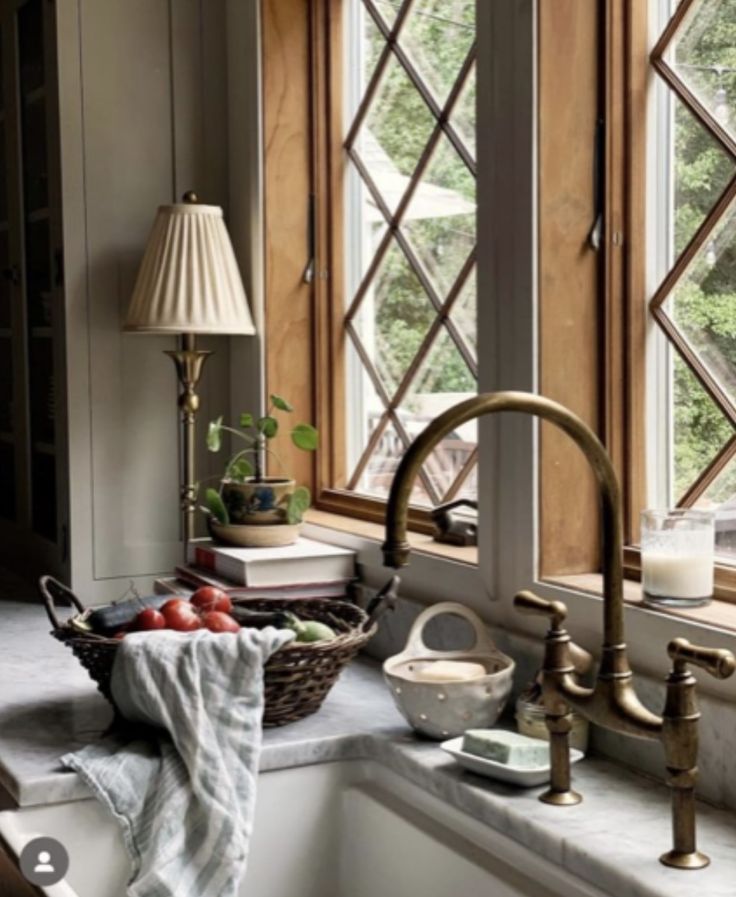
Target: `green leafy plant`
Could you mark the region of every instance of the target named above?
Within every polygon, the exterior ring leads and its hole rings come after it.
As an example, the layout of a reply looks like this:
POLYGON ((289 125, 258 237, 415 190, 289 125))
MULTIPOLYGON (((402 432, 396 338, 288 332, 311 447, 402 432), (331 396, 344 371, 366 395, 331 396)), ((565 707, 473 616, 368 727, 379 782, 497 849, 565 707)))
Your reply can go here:
MULTIPOLYGON (((215 454, 222 449, 224 433, 228 433, 245 442, 246 446, 234 454, 227 462, 222 479, 222 483, 265 483, 266 455, 272 455, 281 464, 280 460, 269 444, 283 429, 277 416, 278 412, 289 414, 293 412, 293 406, 281 396, 271 394, 268 414, 257 418, 251 413, 240 414, 238 429, 225 425, 222 416, 209 423, 207 435, 207 449, 215 454)), ((311 503, 311 494, 305 486, 299 486, 288 497, 286 508, 287 523, 298 524, 311 503)), ((288 432, 293 445, 303 451, 315 451, 319 444, 319 435, 315 427, 306 423, 297 423, 288 432)), ((205 511, 210 514, 219 522, 226 525, 230 523, 230 514, 220 491, 210 488, 205 491, 205 511)))

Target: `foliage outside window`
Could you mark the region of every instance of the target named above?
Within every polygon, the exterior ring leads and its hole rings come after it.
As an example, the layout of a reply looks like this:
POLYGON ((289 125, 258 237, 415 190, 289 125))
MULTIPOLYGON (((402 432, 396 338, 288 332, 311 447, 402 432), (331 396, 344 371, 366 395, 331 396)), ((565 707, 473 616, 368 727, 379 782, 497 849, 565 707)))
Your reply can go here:
POLYGON ((653 314, 667 336, 670 353, 670 504, 717 510, 717 546, 721 555, 736 559, 736 199, 736 0, 672 0, 670 12, 672 19, 653 53, 653 63, 668 84, 670 172, 669 195, 669 272, 650 305, 653 314))
MULTIPOLYGON (((347 70, 348 102, 344 147, 347 161, 345 249, 348 264, 345 327, 348 337, 347 379, 348 489, 384 499, 401 455, 416 435, 440 412, 477 391, 475 244, 475 0, 348 0, 347 70)), ((414 502, 423 505, 476 494, 477 430, 473 421, 446 439, 427 461, 415 488, 414 502)))

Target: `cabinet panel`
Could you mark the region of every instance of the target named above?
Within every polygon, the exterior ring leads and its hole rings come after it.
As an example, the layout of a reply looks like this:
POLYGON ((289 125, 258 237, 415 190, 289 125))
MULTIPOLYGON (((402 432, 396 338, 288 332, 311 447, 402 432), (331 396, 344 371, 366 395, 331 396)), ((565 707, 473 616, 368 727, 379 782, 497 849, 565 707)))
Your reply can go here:
MULTIPOLYGON (((122 334, 122 324, 157 204, 169 203, 187 189, 195 189, 205 201, 225 205, 227 186, 225 99, 224 1, 109 0, 58 5, 65 225, 65 271, 68 331, 73 583, 100 601, 106 587, 114 598, 129 579, 167 571, 180 561, 178 388, 173 364, 162 352, 176 346, 175 338, 122 334)), ((214 338, 200 343, 217 351, 203 373, 199 449, 204 462, 220 462, 203 452, 205 425, 210 416, 228 412, 229 378, 227 339, 214 338)), ((205 477, 211 470, 201 465, 199 475, 205 477)))
POLYGON ((14 451, 13 445, 0 440, 0 518, 9 521, 14 521, 16 517, 15 470, 14 451))
POLYGON ((63 281, 54 277, 54 259, 62 253, 58 147, 56 116, 55 5, 44 0, 14 0, 0 5, 0 62, 2 106, 0 110, 0 391, 0 513, 0 562, 33 576, 45 571, 64 576, 65 564, 60 539, 67 517, 66 487, 64 482, 65 432, 62 419, 64 363, 63 281))
POLYGON ((39 212, 47 212, 49 203, 47 121, 46 101, 43 94, 31 94, 30 98, 24 95, 22 99, 22 151, 25 213, 27 217, 39 212))
POLYGON ((90 386, 92 445, 94 571, 97 578, 167 570, 179 556, 176 385, 173 366, 161 350, 176 348, 172 337, 122 336, 122 324, 146 239, 157 204, 171 202, 173 179, 171 86, 169 59, 169 4, 164 0, 131 3, 124 0, 83 4, 83 57, 89 312, 92 380, 90 386), (131 65, 130 47, 135 46, 135 65, 131 65))
POLYGON ((44 19, 43 0, 27 0, 19 7, 17 22, 20 85, 21 93, 26 96, 33 91, 45 87, 46 71, 44 37, 44 19))
MULTIPOLYGON (((0 218, 0 331, 12 328, 12 310, 13 292, 10 277, 10 263, 8 233, 7 224, 0 218)), ((0 166, 4 166, 4 162, 0 158, 0 166)), ((4 180, 0 174, 0 185, 4 180)), ((0 172, 4 171, 5 167, 0 167, 0 172)))

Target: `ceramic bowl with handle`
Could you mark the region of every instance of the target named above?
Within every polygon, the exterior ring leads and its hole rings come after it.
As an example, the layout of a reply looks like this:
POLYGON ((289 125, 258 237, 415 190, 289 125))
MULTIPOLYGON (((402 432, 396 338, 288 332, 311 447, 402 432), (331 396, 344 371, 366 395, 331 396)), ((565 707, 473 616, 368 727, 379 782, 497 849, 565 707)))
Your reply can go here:
POLYGON ((469 608, 454 602, 443 602, 426 609, 418 617, 411 628, 404 651, 384 661, 383 672, 397 707, 407 721, 417 732, 434 739, 446 739, 460 735, 470 728, 489 728, 496 723, 510 695, 515 665, 512 659, 498 650, 489 636, 482 620, 469 608), (423 630, 429 621, 446 613, 465 619, 474 628, 475 642, 471 648, 461 650, 441 651, 430 649, 423 640, 423 630), (417 680, 422 670, 438 660, 468 662, 481 665, 487 672, 474 678, 461 681, 429 682, 417 680))

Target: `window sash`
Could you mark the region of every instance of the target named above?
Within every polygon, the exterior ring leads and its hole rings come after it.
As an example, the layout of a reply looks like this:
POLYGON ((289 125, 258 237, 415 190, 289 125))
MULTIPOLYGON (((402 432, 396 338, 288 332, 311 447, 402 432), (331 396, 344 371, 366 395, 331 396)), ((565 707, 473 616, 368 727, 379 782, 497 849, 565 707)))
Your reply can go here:
MULTIPOLYGON (((350 451, 346 405, 350 365, 355 363, 355 351, 349 351, 345 322, 345 295, 343 286, 346 282, 345 232, 349 225, 345 201, 346 165, 343 145, 346 108, 354 104, 355 97, 344 96, 344 87, 352 80, 346 77, 346 49, 344 44, 346 5, 342 0, 314 0, 310 30, 312 83, 312 159, 316 241, 314 293, 315 297, 316 417, 321 432, 325 434, 314 481, 315 504, 320 509, 376 521, 383 521, 386 500, 353 492, 357 477, 346 462, 354 452, 350 451), (329 365, 319 363, 328 357, 329 365)), ((439 116, 434 135, 412 179, 413 184, 417 181, 436 141, 448 137, 464 157, 468 155, 430 96, 430 105, 439 116)), ((430 513, 427 508, 413 508, 409 518, 412 527, 424 532, 432 532, 430 513)), ((445 106, 450 107, 475 60, 474 47, 462 67, 445 106)), ((450 500, 462 486, 479 455, 477 449, 471 453, 446 499, 450 500)), ((458 281, 460 285, 476 259, 472 255, 464 264, 458 281)), ((415 84, 427 101, 428 90, 417 74, 415 84)), ((396 418, 395 396, 388 405, 388 418, 396 418)), ((415 370, 427 353, 423 352, 415 359, 410 370, 415 370)), ((351 314, 348 308, 347 328, 351 327, 351 314)), ((367 458, 362 445, 358 454, 367 458)))

